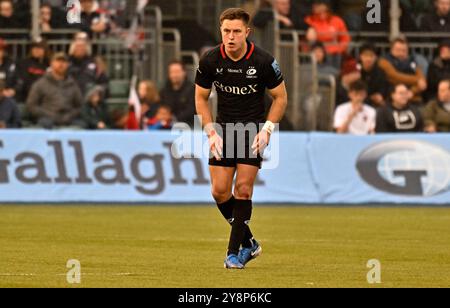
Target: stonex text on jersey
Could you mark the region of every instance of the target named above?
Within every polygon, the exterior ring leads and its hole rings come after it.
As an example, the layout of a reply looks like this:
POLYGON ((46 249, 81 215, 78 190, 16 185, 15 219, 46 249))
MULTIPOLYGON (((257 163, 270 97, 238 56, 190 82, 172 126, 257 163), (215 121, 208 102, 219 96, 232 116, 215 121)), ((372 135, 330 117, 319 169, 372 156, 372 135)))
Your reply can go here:
POLYGON ((202 88, 209 89, 214 85, 217 91, 218 99, 218 119, 223 123, 250 122, 260 123, 265 121, 265 90, 277 88, 284 80, 279 66, 276 60, 267 52, 255 46, 255 44, 247 41, 247 53, 240 61, 232 61, 226 54, 224 45, 222 44, 208 52, 201 60, 196 77, 196 84, 202 88))

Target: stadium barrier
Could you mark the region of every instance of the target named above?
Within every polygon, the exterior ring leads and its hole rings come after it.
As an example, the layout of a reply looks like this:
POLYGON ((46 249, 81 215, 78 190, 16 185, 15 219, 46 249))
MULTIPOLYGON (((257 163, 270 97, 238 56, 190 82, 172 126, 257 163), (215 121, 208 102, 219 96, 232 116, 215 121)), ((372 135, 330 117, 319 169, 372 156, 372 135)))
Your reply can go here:
MULTIPOLYGON (((207 163, 207 157, 200 158, 199 153, 208 149, 205 136, 201 133, 161 132, 134 132, 4 131, 0 137, 0 203, 141 203, 150 204, 173 203, 212 203, 207 163), (196 153, 198 158, 181 158, 187 154, 196 153)), ((450 146, 448 142, 450 135, 380 135, 363 137, 343 136, 326 133, 283 133, 274 135, 264 166, 256 182, 254 201, 259 203, 328 204, 429 204, 450 205, 450 146)))

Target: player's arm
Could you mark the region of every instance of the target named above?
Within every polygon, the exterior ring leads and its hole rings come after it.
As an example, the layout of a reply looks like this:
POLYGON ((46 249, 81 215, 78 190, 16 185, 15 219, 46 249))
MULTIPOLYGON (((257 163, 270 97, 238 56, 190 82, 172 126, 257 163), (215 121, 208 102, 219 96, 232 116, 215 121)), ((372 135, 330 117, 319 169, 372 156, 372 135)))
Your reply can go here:
MULTIPOLYGON (((213 119, 211 110, 209 104, 209 98, 211 93, 211 89, 206 89, 198 85, 196 85, 195 97, 195 101, 196 109, 197 114, 200 118, 202 125, 205 129, 206 130, 212 126, 213 119)), ((209 133, 208 131, 205 132, 209 133)))
POLYGON ((267 118, 267 121, 264 126, 262 130, 255 138, 254 142, 252 146, 255 155, 258 153, 262 154, 265 148, 269 145, 271 136, 275 128, 275 124, 279 123, 283 117, 285 113, 287 107, 288 101, 287 92, 284 80, 281 84, 274 88, 269 90, 269 94, 273 97, 273 102, 267 118))
POLYGON ((285 84, 283 81, 280 85, 273 89, 269 90, 269 94, 273 97, 273 101, 267 120, 273 123, 279 123, 282 119, 284 116, 287 107, 288 101, 287 92, 285 84))
POLYGON ((206 89, 198 85, 196 85, 195 101, 197 114, 200 118, 203 127, 208 137, 210 146, 210 150, 214 156, 217 160, 221 160, 223 149, 223 140, 216 131, 214 127, 213 119, 211 110, 209 104, 209 97, 211 93, 211 89, 206 89))

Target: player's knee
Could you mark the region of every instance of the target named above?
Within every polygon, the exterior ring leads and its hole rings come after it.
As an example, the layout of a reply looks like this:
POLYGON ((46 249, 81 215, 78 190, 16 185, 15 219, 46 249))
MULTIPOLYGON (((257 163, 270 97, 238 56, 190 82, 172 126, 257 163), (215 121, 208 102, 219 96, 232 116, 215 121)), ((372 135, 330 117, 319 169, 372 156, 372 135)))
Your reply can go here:
POLYGON ((229 200, 230 198, 231 192, 226 187, 220 186, 213 186, 212 189, 212 195, 216 202, 221 203, 223 203, 229 200))
POLYGON ((250 200, 252 197, 252 193, 253 191, 252 186, 244 183, 238 183, 235 185, 235 189, 234 194, 236 199, 245 200, 250 200))

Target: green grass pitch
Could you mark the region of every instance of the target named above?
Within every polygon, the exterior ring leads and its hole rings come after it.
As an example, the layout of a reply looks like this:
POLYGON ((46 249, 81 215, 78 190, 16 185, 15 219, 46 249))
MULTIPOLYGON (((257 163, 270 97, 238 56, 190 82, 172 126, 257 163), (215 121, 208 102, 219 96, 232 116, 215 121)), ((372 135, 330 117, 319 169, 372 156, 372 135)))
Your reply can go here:
POLYGON ((230 229, 214 207, 176 206, 143 207, 109 206, 0 206, 0 287, 171 287, 192 288, 215 287, 223 288, 334 287, 450 287, 450 208, 422 208, 286 207, 256 207, 251 228, 264 247, 263 255, 252 263, 243 271, 227 271, 222 268, 230 229), (69 285, 66 279, 68 259, 78 259, 81 263, 82 280, 80 285, 69 285), (368 285, 366 277, 369 270, 366 266, 369 259, 378 259, 381 263, 381 285, 368 285))

